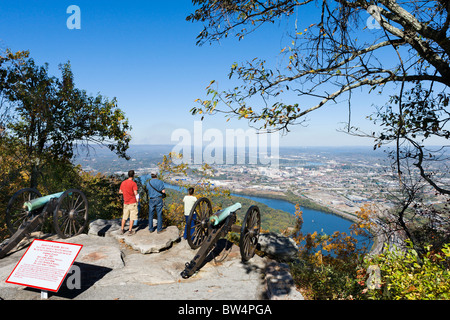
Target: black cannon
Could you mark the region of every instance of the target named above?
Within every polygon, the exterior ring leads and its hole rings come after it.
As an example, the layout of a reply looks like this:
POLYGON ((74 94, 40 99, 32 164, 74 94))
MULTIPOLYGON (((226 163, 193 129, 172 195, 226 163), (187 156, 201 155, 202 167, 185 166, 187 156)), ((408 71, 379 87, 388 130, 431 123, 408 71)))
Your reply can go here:
POLYGON ((6 221, 8 229, 12 236, 1 245, 0 250, 0 260, 11 250, 26 236, 37 229, 49 217, 53 214, 53 226, 56 232, 61 239, 68 238, 82 233, 86 227, 88 220, 88 202, 86 197, 80 190, 74 189, 70 189, 66 191, 49 195, 42 197, 41 193, 36 189, 32 188, 26 188, 20 190, 13 195, 8 203, 6 211, 6 221))
POLYGON ((249 208, 241 226, 235 224, 237 219, 236 215, 236 211, 241 209, 241 204, 237 203, 213 214, 211 202, 208 198, 202 197, 196 201, 190 213, 187 224, 187 241, 192 249, 200 248, 192 260, 185 265, 185 270, 180 273, 183 278, 188 278, 201 268, 206 258, 221 237, 225 236, 230 232, 240 232, 240 239, 239 244, 242 261, 246 262, 254 256, 260 232, 261 219, 259 208, 254 205, 249 208))

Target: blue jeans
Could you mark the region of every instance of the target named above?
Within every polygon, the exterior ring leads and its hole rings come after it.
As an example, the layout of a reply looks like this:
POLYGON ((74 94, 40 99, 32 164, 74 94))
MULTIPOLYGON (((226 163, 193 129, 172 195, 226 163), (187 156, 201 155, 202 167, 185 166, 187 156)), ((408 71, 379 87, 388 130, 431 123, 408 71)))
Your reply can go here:
POLYGON ((154 231, 153 222, 154 211, 156 211, 157 215, 157 230, 159 233, 162 229, 162 215, 163 201, 161 197, 157 197, 159 198, 153 198, 149 199, 149 231, 154 231))
MULTIPOLYGON (((185 228, 183 238, 186 239, 187 239, 187 230, 189 215, 185 215, 185 228)), ((194 231, 194 220, 196 219, 196 215, 194 212, 193 217, 191 224, 191 237, 194 231)))

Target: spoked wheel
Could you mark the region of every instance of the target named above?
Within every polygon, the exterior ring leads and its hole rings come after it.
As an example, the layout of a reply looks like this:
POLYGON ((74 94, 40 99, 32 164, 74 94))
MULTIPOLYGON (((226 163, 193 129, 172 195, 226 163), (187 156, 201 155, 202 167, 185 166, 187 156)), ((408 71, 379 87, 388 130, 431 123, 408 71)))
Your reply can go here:
POLYGON ((261 221, 260 212, 259 208, 256 206, 251 206, 248 210, 246 214, 241 228, 240 237, 240 243, 239 243, 242 261, 248 261, 254 256, 259 237, 261 221))
POLYGON ((13 235, 23 223, 31 218, 33 214, 33 211, 28 211, 28 208, 24 208, 24 203, 37 198, 41 197, 41 193, 37 189, 31 188, 26 188, 18 191, 12 196, 8 203, 6 211, 6 221, 8 228, 9 232, 13 235))
POLYGON ((70 189, 65 191, 58 200, 53 216, 54 227, 59 237, 63 239, 81 234, 84 230, 88 221, 88 204, 86 196, 81 191, 74 189, 70 189))
POLYGON ((187 240, 189 245, 193 249, 200 247, 208 235, 209 218, 212 214, 212 206, 210 201, 208 198, 202 197, 197 200, 193 206, 190 213, 187 224, 187 240))

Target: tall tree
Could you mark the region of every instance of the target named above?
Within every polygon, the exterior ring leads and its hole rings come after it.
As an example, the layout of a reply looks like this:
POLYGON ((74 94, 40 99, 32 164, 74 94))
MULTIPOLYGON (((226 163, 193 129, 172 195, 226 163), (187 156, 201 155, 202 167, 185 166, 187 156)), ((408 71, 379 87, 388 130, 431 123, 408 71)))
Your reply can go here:
POLYGON ((290 42, 279 52, 283 59, 278 59, 279 66, 273 67, 266 60, 256 58, 249 62, 232 64, 229 76, 238 78, 243 84, 232 89, 220 92, 208 85, 206 100, 198 99, 199 105, 191 109, 192 114, 210 114, 225 113, 227 117, 246 118, 251 125, 261 129, 289 131, 291 126, 303 122, 306 116, 321 108, 332 107, 337 100, 348 101, 349 117, 345 130, 350 133, 375 138, 375 149, 383 144, 394 143, 394 149, 391 154, 401 188, 408 197, 404 198, 397 219, 398 225, 411 235, 403 217, 419 200, 416 192, 405 192, 409 190, 416 190, 417 183, 410 184, 404 175, 405 171, 412 174, 411 161, 419 176, 439 193, 448 196, 450 192, 450 186, 439 182, 434 172, 427 169, 426 162, 445 159, 445 145, 434 151, 426 148, 426 142, 432 137, 439 137, 445 141, 450 139, 448 125, 450 118, 449 106, 450 64, 450 2, 446 0, 423 1, 416 0, 192 0, 197 10, 187 17, 188 21, 202 22, 204 26, 198 37, 198 44, 212 43, 233 35, 241 40, 262 26, 285 20, 290 42), (352 91, 365 88, 368 93, 376 92, 382 93, 389 87, 391 99, 373 115, 375 123, 379 124, 380 132, 367 133, 351 125, 352 91), (311 24, 301 27, 296 17, 302 14, 316 20, 311 24), (287 101, 292 101, 292 92, 297 98, 295 103, 283 103, 281 98, 289 94, 287 101))
POLYGON ((264 25, 291 18, 298 12, 318 12, 316 22, 299 31, 297 20, 288 31, 291 41, 281 52, 287 57, 285 64, 274 70, 267 67, 266 61, 257 59, 239 66, 236 62, 231 68, 230 76, 236 76, 244 82, 242 86, 220 94, 210 88, 211 100, 200 101, 201 107, 191 109, 193 113, 227 112, 231 116, 244 117, 253 123, 259 122, 261 128, 288 129, 290 125, 303 121, 305 115, 318 109, 356 88, 363 87, 374 89, 390 83, 426 81, 437 82, 447 88, 450 84, 450 48, 449 15, 450 5, 448 1, 429 1, 409 0, 405 1, 385 0, 372 1, 360 0, 347 1, 343 0, 300 1, 292 0, 233 0, 192 0, 199 8, 186 20, 204 22, 204 28, 198 37, 198 44, 214 42, 233 34, 240 39, 264 25), (253 97, 258 96, 266 101, 292 90, 299 95, 299 104, 285 104, 277 101, 259 107, 251 102, 253 97), (363 33, 372 17, 379 23, 379 32, 363 33), (301 98, 306 96, 317 98, 317 103, 312 105, 302 105, 301 98), (389 63, 379 59, 381 52, 391 48, 389 63), (330 85, 335 86, 335 92, 326 92, 330 85), (227 108, 218 107, 220 102, 224 102, 227 108))
POLYGON ((131 137, 128 132, 131 128, 124 113, 118 106, 115 98, 110 100, 100 95, 90 96, 85 91, 75 87, 72 70, 69 62, 59 66, 62 74, 61 79, 48 75, 48 65, 38 66, 28 55, 17 56, 8 51, 5 55, 0 57, 1 93, 12 107, 9 111, 9 118, 5 128, 8 138, 20 141, 26 147, 26 152, 23 156, 29 160, 30 185, 36 186, 41 167, 48 161, 70 161, 80 147, 88 147, 92 144, 98 144, 106 146, 120 157, 128 158, 126 153, 131 137))

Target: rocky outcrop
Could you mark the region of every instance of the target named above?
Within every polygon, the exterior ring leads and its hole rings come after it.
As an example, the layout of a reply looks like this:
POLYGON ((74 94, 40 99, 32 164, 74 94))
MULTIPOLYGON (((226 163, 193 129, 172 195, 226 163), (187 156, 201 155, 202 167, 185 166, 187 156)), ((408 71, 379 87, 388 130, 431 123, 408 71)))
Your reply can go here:
POLYGON ((295 241, 291 238, 285 237, 277 233, 269 232, 270 233, 260 234, 258 244, 258 249, 268 255, 268 256, 280 261, 288 262, 296 260, 298 257, 298 247, 295 241))
MULTIPOLYGON (((52 237, 47 239, 80 244, 84 245, 74 264, 81 273, 80 288, 72 288, 64 282, 58 293, 49 293, 49 299, 58 300, 70 299, 81 300, 127 300, 131 299, 174 300, 224 300, 303 299, 302 295, 296 290, 286 265, 265 257, 255 256, 245 264, 241 260, 238 246, 222 246, 228 250, 220 252, 189 279, 184 279, 179 275, 185 269, 185 263, 191 260, 197 252, 190 248, 187 242, 179 237, 179 230, 175 227, 168 227, 164 233, 149 233, 144 224, 139 224, 135 235, 119 234, 120 226, 115 219, 91 222, 89 233, 62 240, 52 237)), ((16 299, 35 300, 40 299, 39 291, 4 282, 26 250, 21 249, 0 260, 0 299, 16 299)))
MULTIPOLYGON (((140 221, 137 226, 133 228, 135 234, 131 236, 127 232, 123 234, 121 232, 121 219, 109 220, 98 219, 90 223, 88 234, 100 236, 110 236, 120 241, 121 241, 143 254, 156 253, 167 249, 171 247, 173 243, 180 240, 178 227, 172 226, 167 227, 162 233, 158 234, 156 231, 151 234, 148 230, 148 223, 146 220, 140 221)), ((129 226, 127 221, 125 230, 128 230, 129 226)), ((154 220, 154 225, 156 225, 156 220, 154 220)))
POLYGON ((284 263, 279 263, 275 261, 271 261, 266 265, 265 272, 265 280, 267 291, 266 295, 269 299, 274 300, 303 300, 302 295, 295 289, 295 285, 292 277, 290 273, 289 266, 284 263))

